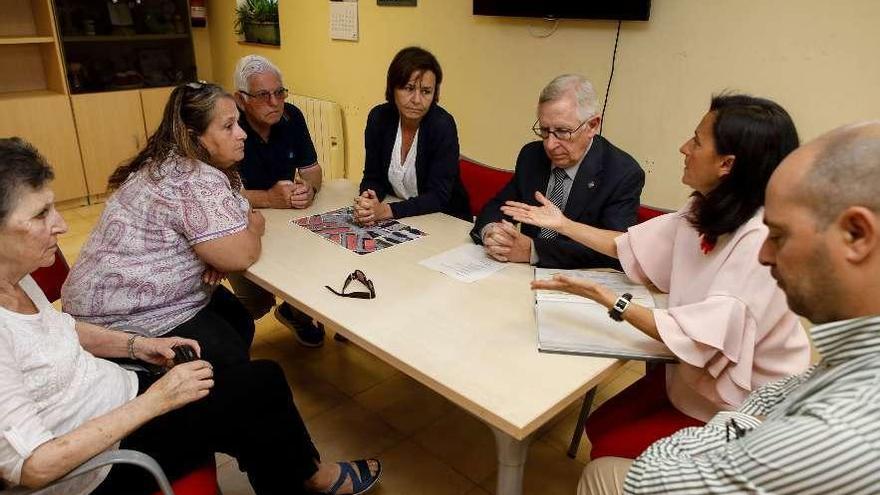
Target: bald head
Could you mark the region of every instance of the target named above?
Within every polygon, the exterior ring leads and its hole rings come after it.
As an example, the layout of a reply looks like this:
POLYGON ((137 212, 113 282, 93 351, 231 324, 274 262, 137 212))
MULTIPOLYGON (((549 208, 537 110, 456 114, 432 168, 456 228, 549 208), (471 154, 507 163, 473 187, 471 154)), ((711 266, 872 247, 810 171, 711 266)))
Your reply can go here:
POLYGON ((780 167, 779 176, 772 187, 790 189, 804 205, 809 205, 815 214, 817 226, 823 229, 845 209, 851 206, 862 206, 880 214, 880 125, 880 121, 872 121, 842 127, 825 134, 805 145, 790 155, 780 167))
POLYGON ((799 148, 788 156, 775 171, 768 185, 764 215, 768 233, 759 256, 761 263, 770 267, 772 275, 785 293, 791 309, 817 323, 880 313, 880 203, 877 192, 880 188, 880 122, 869 122, 837 129, 799 148))

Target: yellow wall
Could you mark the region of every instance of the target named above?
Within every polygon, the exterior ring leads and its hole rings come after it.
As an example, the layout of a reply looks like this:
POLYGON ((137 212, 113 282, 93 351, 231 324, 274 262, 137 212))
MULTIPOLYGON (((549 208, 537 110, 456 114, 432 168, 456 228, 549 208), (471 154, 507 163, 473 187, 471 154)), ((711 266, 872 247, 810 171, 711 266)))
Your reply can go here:
MULTIPOLYGON (((689 193, 680 183, 682 161, 677 148, 691 133, 704 112, 711 94, 726 89, 742 90, 776 99, 791 112, 803 138, 810 138, 841 123, 876 117, 880 102, 880 64, 876 63, 880 37, 880 1, 864 0, 654 0, 649 23, 630 22, 623 25, 611 97, 606 115, 605 136, 635 157, 649 173, 643 202, 677 208, 689 193)), ((562 72, 580 72, 591 78, 602 96, 609 76, 616 21, 562 21, 554 35, 538 38, 547 29, 544 21, 471 16, 472 0, 420 0, 417 8, 378 7, 373 0, 360 1, 360 42, 330 41, 328 33, 328 0, 280 0, 282 48, 265 48, 239 44, 232 32, 234 0, 209 0, 210 48, 214 79, 231 88, 231 73, 238 57, 253 52, 269 56, 284 72, 287 84, 294 92, 339 102, 344 108, 349 178, 360 179, 363 160, 363 129, 369 108, 383 100, 385 70, 394 53, 403 46, 416 43, 435 52, 445 70, 441 102, 458 121, 462 153, 486 163, 511 169, 520 146, 530 139, 537 94, 546 82, 562 72)))
POLYGON ((210 35, 210 27, 194 27, 192 30, 198 77, 201 80, 210 81, 214 79, 213 72, 213 64, 210 35))

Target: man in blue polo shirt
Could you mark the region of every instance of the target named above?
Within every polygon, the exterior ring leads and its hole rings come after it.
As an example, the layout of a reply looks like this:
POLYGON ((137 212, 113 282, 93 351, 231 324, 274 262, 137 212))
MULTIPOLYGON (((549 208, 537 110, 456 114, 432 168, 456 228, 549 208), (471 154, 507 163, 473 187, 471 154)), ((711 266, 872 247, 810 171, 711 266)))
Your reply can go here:
MULTIPOLYGON (((249 55, 239 59, 234 76, 236 91, 234 96, 241 112, 239 124, 247 134, 244 157, 239 169, 244 188, 243 194, 254 208, 305 208, 311 205, 321 186, 322 172, 303 114, 296 106, 285 102, 289 90, 283 86, 281 73, 267 58, 257 55, 249 55)), ((305 314, 283 302, 275 310, 276 319, 293 331, 298 341, 305 346, 316 347, 323 345, 324 329, 305 314)), ((238 274, 232 274, 228 277, 237 296, 255 319, 262 317, 275 305, 275 296, 238 274)))

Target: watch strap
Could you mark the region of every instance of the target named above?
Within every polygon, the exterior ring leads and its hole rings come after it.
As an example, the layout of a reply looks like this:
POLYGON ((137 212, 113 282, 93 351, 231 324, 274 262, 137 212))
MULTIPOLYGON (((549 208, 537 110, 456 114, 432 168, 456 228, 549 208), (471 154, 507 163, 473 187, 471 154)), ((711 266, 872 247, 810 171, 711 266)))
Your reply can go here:
POLYGON ((609 310, 608 313, 611 318, 616 321, 623 321, 623 314, 628 308, 632 299, 633 295, 629 293, 625 293, 618 297, 618 298, 609 310))

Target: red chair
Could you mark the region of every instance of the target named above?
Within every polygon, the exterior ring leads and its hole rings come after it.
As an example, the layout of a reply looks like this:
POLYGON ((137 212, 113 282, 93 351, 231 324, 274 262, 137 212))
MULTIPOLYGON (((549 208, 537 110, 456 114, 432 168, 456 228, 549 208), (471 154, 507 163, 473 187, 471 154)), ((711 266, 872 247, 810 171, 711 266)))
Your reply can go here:
POLYGON ((672 212, 672 210, 668 210, 644 205, 640 205, 637 214, 637 223, 642 223, 646 221, 661 215, 672 212))
MULTIPOLYGON (((576 426, 570 444, 568 451, 568 457, 575 458, 584 429, 596 391, 595 387, 588 391, 584 399, 576 426)), ((673 211, 644 205, 640 205, 637 212, 637 223, 642 223, 651 219, 673 211)), ((648 372, 652 371, 655 367, 662 363, 652 362, 647 362, 646 367, 648 372)))
MULTIPOLYGON (((171 487, 175 495, 220 495, 220 490, 217 481, 215 461, 211 460, 203 466, 173 481, 171 487)), ((69 267, 62 253, 59 249, 56 253, 55 261, 51 266, 40 268, 33 272, 31 276, 43 291, 50 302, 54 302, 60 298, 61 288, 69 272, 69 267)), ((162 491, 156 491, 154 495, 162 495, 162 491)))
POLYGON ((459 163, 461 181, 469 197, 470 210, 473 216, 477 216, 487 202, 495 196, 512 178, 513 172, 509 170, 499 169, 477 162, 462 155, 459 163))
POLYGON ((40 268, 32 273, 31 276, 42 290, 50 302, 54 302, 60 298, 61 288, 69 273, 69 267, 60 249, 56 252, 55 261, 51 266, 40 268))

